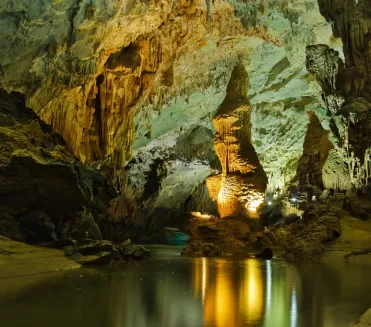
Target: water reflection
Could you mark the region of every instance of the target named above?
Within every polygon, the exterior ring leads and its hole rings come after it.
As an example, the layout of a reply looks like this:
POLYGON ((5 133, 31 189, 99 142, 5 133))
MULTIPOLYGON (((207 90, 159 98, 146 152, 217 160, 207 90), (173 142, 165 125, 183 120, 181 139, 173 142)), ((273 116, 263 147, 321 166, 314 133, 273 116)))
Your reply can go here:
MULTIPOLYGON (((195 294, 201 296, 203 300, 204 312, 204 326, 208 327, 245 326, 254 326, 265 320, 264 317, 269 318, 274 314, 282 321, 283 318, 288 316, 289 310, 285 311, 286 307, 280 304, 280 310, 271 310, 272 296, 272 270, 270 261, 263 263, 254 259, 250 259, 241 263, 236 267, 229 260, 217 259, 213 264, 207 265, 205 262, 209 259, 203 258, 195 262, 194 266, 193 281, 195 294), (282 312, 282 318, 276 313, 282 312)), ((278 299, 277 303, 284 302, 282 299, 278 299)))
POLYGON ((64 327, 69 326, 96 327, 243 327, 338 327, 347 326, 371 305, 371 285, 364 283, 371 271, 371 267, 357 267, 329 265, 324 264, 308 267, 294 267, 279 261, 260 261, 253 259, 242 261, 236 261, 225 259, 187 259, 179 257, 172 257, 167 260, 154 260, 147 262, 135 263, 106 270, 94 269, 51 275, 44 279, 40 277, 13 282, 0 280, 0 315, 2 319, 2 326, 23 327, 64 327))
POLYGON ((193 287, 195 295, 201 297, 204 309, 204 327, 214 326, 218 327, 235 326, 253 326, 257 325, 270 326, 272 318, 283 323, 287 326, 297 327, 297 308, 296 283, 300 282, 294 268, 285 276, 276 276, 274 288, 272 284, 272 261, 262 262, 253 258, 237 264, 225 259, 214 259, 207 265, 208 258, 196 259, 193 268, 193 287))

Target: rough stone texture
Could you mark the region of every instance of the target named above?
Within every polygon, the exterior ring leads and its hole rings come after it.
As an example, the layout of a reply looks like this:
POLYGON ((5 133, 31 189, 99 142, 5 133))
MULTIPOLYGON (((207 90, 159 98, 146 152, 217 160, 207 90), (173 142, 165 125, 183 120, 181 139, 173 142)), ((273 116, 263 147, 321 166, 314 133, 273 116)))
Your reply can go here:
POLYGON ((103 240, 92 240, 86 239, 78 245, 70 246, 65 247, 65 255, 71 259, 82 265, 95 265, 106 264, 116 260, 139 260, 148 259, 150 256, 150 251, 142 247, 138 247, 130 245, 126 241, 116 246, 112 242, 103 240))
POLYGON ((83 244, 75 246, 69 246, 65 248, 65 255, 71 259, 82 265, 88 265, 105 264, 109 263, 114 260, 120 260, 120 254, 118 250, 114 247, 112 243, 107 241, 103 241, 85 240, 83 244))
MULTIPOLYGON (((329 153, 333 148, 333 145, 329 139, 329 131, 326 131, 321 124, 318 117, 312 112, 307 112, 310 122, 309 122, 307 132, 305 136, 303 147, 303 153, 299 160, 295 178, 292 181, 289 188, 290 196, 296 199, 295 201, 299 203, 301 209, 305 208, 306 202, 311 202, 313 197, 318 198, 324 189, 324 179, 323 168, 328 159, 329 153)), ((286 206, 286 211, 290 211, 288 207, 286 206)))
POLYGON ((316 0, 254 1, 214 1, 188 0, 175 2, 164 0, 147 2, 122 0, 77 1, 73 0, 58 2, 4 0, 0 6, 1 27, 0 85, 7 90, 16 90, 26 94, 27 104, 64 137, 76 156, 83 162, 98 168, 112 180, 123 196, 111 202, 110 218, 103 223, 106 234, 120 238, 126 235, 120 224, 125 223, 139 236, 162 227, 169 217, 181 215, 189 197, 209 175, 221 172, 213 153, 205 149, 212 147, 212 119, 226 95, 227 86, 236 63, 242 57, 250 82, 248 98, 251 105, 252 143, 272 187, 283 187, 295 174, 302 147, 308 120, 304 113, 309 110, 318 113, 322 104, 317 84, 305 69, 305 46, 322 42, 338 48, 342 45, 332 38, 330 26, 320 14, 316 0), (201 148, 198 139, 205 135, 205 143, 201 148), (185 142, 190 142, 188 149, 185 142))
POLYGON ((221 256, 224 254, 220 248, 219 247, 212 243, 204 243, 206 242, 196 241, 198 242, 193 242, 189 244, 186 248, 184 248, 181 254, 185 256, 198 257, 208 257, 221 256))
POLYGON ((303 154, 298 163, 297 175, 298 179, 299 187, 308 190, 309 187, 313 193, 319 195, 318 192, 323 190, 324 186, 323 184, 322 171, 324 165, 328 157, 329 151, 334 147, 328 138, 328 133, 323 128, 317 116, 310 112, 308 113, 309 119, 308 129, 303 146, 303 154))
POLYGON ((116 195, 108 180, 94 170, 85 168, 69 151, 63 139, 37 117, 35 113, 25 107, 24 99, 21 95, 14 93, 9 94, 0 90, 0 214, 0 228, 1 234, 16 240, 22 240, 31 243, 49 243, 54 241, 58 238, 65 238, 71 236, 76 239, 89 237, 102 238, 97 222, 101 215, 106 215, 106 208, 111 198, 116 195))
POLYGON ((218 176, 214 176, 208 182, 209 189, 216 197, 218 205, 218 211, 221 217, 233 216, 238 214, 245 213, 250 216, 255 218, 257 210, 263 203, 267 183, 267 179, 263 169, 260 164, 254 148, 251 142, 251 109, 247 98, 248 88, 248 77, 243 63, 238 63, 234 69, 227 87, 227 94, 213 120, 216 131, 214 146, 222 167, 222 173, 218 176))
MULTIPOLYGON (((204 253, 211 249, 220 249, 220 254, 227 255, 231 255, 246 256, 252 250, 261 250, 263 246, 270 246, 274 243, 261 231, 261 227, 256 220, 248 220, 244 217, 238 218, 215 218, 195 218, 190 221, 190 231, 191 237, 187 246, 181 254, 191 256, 200 256, 200 252, 204 256, 209 256, 204 253)), ((215 255, 215 251, 210 250, 210 256, 215 255)))
MULTIPOLYGON (((6 194, 6 203, 0 203, 0 232, 15 239, 40 240, 52 244, 57 237, 125 239, 131 237, 138 239, 161 237, 164 226, 181 226, 193 210, 201 215, 215 214, 215 201, 220 196, 233 194, 221 216, 235 213, 238 206, 256 209, 262 201, 267 182, 269 192, 278 192, 294 182, 303 189, 308 200, 312 193, 318 194, 325 188, 348 190, 354 185, 364 195, 349 197, 349 206, 363 203, 359 217, 367 211, 368 188, 370 167, 370 109, 369 3, 365 0, 291 0, 243 1, 163 0, 146 2, 123 0, 14 1, 4 0, 0 5, 0 88, 23 93, 29 107, 64 138, 76 157, 111 180, 119 193, 117 197, 107 179, 91 169, 86 169, 72 157, 63 141, 35 118, 16 117, 17 123, 6 111, 0 118, 0 160, 1 178, 0 195, 6 194), (53 205, 57 196, 67 205, 53 205), (236 72, 250 79, 233 78, 236 72), (234 83, 238 90, 229 92, 234 83)), ((311 219, 291 234, 295 244, 292 257, 307 255, 301 250, 308 244, 309 258, 322 250, 322 244, 336 228, 336 218, 314 214, 319 219, 311 219)), ((281 211, 305 218, 313 210, 309 206, 304 213, 285 200, 281 211)))
MULTIPOLYGON (((319 0, 319 8, 324 17, 332 24, 334 36, 341 39, 343 44, 344 60, 339 59, 339 53, 324 45, 317 45, 308 48, 308 70, 315 75, 323 90, 323 95, 330 118, 332 131, 336 140, 334 144, 341 161, 346 163, 346 168, 352 184, 357 188, 367 185, 369 181, 369 151, 370 143, 369 130, 370 118, 369 111, 371 98, 370 93, 369 63, 370 61, 368 35, 370 24, 369 2, 364 0, 356 1, 349 0, 339 1, 319 0)), ((348 182, 344 183, 334 175, 333 185, 340 189, 346 189, 350 186, 348 182)), ((340 171, 340 175, 344 174, 343 166, 340 171)))
POLYGON ((345 195, 340 193, 328 197, 325 201, 321 202, 312 203, 304 213, 302 220, 292 224, 272 230, 277 243, 285 248, 285 258, 289 261, 301 261, 314 260, 318 259, 325 249, 325 243, 335 240, 341 235, 340 221, 340 217, 345 195))

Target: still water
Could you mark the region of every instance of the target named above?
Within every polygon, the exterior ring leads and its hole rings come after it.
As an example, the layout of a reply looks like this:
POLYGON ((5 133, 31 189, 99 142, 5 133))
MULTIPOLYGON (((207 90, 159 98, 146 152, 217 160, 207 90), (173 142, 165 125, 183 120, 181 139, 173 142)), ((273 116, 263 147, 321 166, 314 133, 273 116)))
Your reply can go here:
POLYGON ((0 279, 0 327, 187 327, 231 327, 244 326, 275 327, 337 327, 350 326, 365 311, 371 306, 371 265, 360 261, 348 265, 339 260, 307 266, 292 266, 279 259, 268 261, 199 258, 200 259, 184 258, 179 255, 181 247, 153 247, 152 248, 153 257, 150 261, 127 263, 108 268, 92 268, 49 274, 10 279, 0 279))

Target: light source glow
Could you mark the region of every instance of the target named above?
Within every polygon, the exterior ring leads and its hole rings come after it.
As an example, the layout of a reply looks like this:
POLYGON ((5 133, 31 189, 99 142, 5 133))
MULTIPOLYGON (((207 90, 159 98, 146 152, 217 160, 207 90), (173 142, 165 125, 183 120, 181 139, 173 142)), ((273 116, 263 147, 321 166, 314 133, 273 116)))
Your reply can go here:
POLYGON ((204 306, 205 304, 206 291, 207 277, 207 260, 204 256, 202 259, 202 302, 204 306))
POLYGON ((256 212, 258 207, 262 204, 263 200, 259 199, 260 200, 255 200, 250 202, 250 203, 247 204, 247 209, 251 212, 256 212))
POLYGON ((290 313, 291 327, 296 327, 297 325, 297 302, 296 289, 295 284, 293 284, 291 298, 291 308, 290 313))
POLYGON ((191 215, 194 217, 204 219, 208 219, 212 218, 212 215, 207 214, 203 214, 199 212, 191 212, 191 215))

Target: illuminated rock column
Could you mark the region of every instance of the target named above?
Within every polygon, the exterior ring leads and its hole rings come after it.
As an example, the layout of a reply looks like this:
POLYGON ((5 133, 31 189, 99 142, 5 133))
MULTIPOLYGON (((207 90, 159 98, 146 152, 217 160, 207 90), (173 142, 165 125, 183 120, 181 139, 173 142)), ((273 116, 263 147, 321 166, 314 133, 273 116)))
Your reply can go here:
POLYGON ((267 178, 261 166, 251 141, 251 124, 250 122, 251 110, 247 97, 248 89, 248 76, 244 66, 240 61, 235 67, 232 73, 231 78, 227 87, 227 93, 225 98, 213 120, 216 131, 214 146, 222 166, 222 174, 210 178, 207 182, 209 192, 218 202, 218 210, 221 217, 233 216, 238 213, 247 213, 250 218, 257 217, 256 211, 263 202, 267 183, 267 178))

